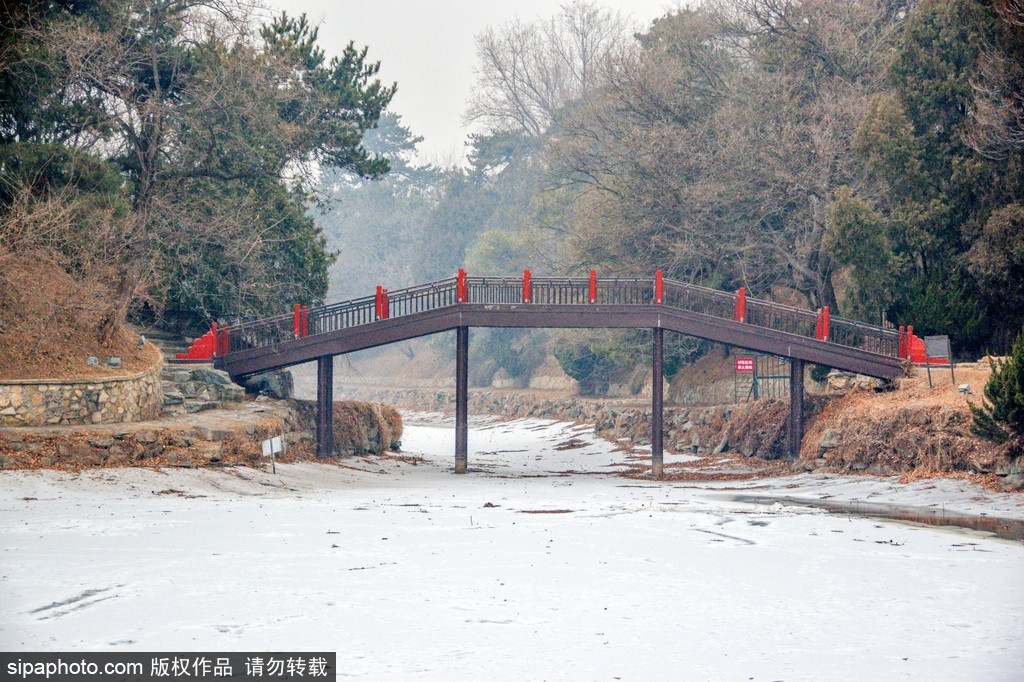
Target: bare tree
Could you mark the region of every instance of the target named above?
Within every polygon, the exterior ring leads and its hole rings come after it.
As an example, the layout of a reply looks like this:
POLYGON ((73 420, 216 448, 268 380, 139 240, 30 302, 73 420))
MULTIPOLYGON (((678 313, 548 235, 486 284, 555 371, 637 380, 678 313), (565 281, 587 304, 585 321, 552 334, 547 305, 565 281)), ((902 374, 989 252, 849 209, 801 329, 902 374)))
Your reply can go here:
POLYGON ((604 261, 645 269, 662 268, 679 277, 770 291, 776 284, 798 292, 812 305, 835 305, 834 268, 824 243, 829 205, 838 186, 859 181, 851 169, 851 138, 873 92, 880 90, 893 23, 873 2, 832 3, 821 0, 719 0, 660 20, 641 40, 642 50, 619 61, 609 77, 612 87, 566 124, 550 159, 562 182, 575 186, 586 209, 576 231, 580 259, 604 261))
POLYGON ((476 72, 477 86, 465 117, 467 122, 480 122, 492 129, 517 131, 533 137, 542 135, 567 104, 581 98, 605 82, 603 67, 608 56, 623 47, 628 39, 629 24, 621 14, 601 9, 594 3, 577 0, 561 6, 561 12, 549 19, 525 23, 518 20, 498 30, 490 28, 476 38, 479 65, 476 72))
POLYGON ((988 45, 982 55, 979 74, 971 81, 976 97, 966 138, 972 148, 989 158, 1004 159, 1009 155, 1024 150, 1024 0, 999 0, 994 3, 1003 26, 1000 44, 988 45))

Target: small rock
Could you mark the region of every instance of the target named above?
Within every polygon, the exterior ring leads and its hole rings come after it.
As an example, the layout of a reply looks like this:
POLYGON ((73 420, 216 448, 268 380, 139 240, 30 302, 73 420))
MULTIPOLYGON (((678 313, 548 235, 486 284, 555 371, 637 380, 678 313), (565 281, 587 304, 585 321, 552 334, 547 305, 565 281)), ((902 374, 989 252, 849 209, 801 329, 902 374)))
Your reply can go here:
POLYGON ((192 370, 191 375, 192 381, 209 385, 228 386, 233 383, 229 375, 225 371, 203 367, 192 370))
POLYGON ((95 438, 88 439, 88 443, 94 447, 104 449, 110 448, 114 443, 113 438, 109 437, 97 437, 95 438))
POLYGON ((1020 491, 1024 490, 1024 474, 1012 474, 1014 475, 1009 475, 1001 479, 1000 486, 1004 491, 1020 491))
POLYGON ((723 437, 712 453, 714 455, 718 455, 728 451, 729 447, 728 438, 727 436, 723 436, 723 437))
POLYGON ((199 427, 198 432, 205 440, 213 442, 228 440, 234 435, 234 432, 229 429, 223 429, 204 427, 199 427))
POLYGON ((843 372, 836 370, 831 370, 828 375, 827 380, 827 388, 831 391, 846 391, 853 385, 852 376, 848 373, 843 372))
POLYGON ((818 447, 820 453, 838 447, 841 443, 841 433, 833 429, 825 429, 818 447))
POLYGON ((153 431, 139 431, 135 436, 135 441, 144 444, 149 444, 156 443, 159 437, 157 433, 153 431))
POLYGON ((173 438, 172 442, 175 446, 185 448, 192 446, 195 442, 193 437, 186 435, 178 435, 173 438))
POLYGON ((222 402, 231 403, 236 403, 244 401, 245 397, 245 390, 240 387, 232 385, 233 386, 213 386, 209 387, 209 391, 212 397, 222 402))
POLYGON ((201 392, 206 392, 207 388, 206 384, 205 384, 191 380, 179 383, 179 391, 187 398, 194 398, 201 392))

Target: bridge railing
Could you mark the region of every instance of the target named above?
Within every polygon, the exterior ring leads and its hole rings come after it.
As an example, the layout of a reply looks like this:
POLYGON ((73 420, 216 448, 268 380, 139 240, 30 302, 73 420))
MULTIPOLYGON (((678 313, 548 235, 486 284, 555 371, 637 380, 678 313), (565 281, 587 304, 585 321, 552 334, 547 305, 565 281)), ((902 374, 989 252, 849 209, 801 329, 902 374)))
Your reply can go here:
POLYGON ((811 338, 815 337, 818 315, 814 312, 765 300, 753 298, 746 299, 745 322, 751 324, 811 338))
POLYGON ((368 296, 339 303, 309 309, 309 334, 317 334, 340 330, 374 322, 377 318, 374 296, 368 296))
MULTIPOLYGON (((559 277, 532 277, 527 285, 522 277, 467 277, 468 302, 479 304, 519 304, 528 303, 540 305, 584 305, 590 303, 591 291, 590 280, 585 278, 559 277)), ((595 280, 594 295, 596 304, 619 304, 628 305, 649 304, 653 302, 653 278, 602 278, 595 280)))
MULTIPOLYGON (((607 278, 539 277, 525 280, 521 277, 474 277, 465 277, 465 296, 468 303, 476 304, 599 305, 647 305, 655 302, 656 278, 607 278)), ((417 314, 458 304, 459 286, 457 278, 448 278, 391 292, 309 309, 302 333, 311 335, 343 330, 372 323, 380 319, 417 314)), ((744 298, 742 316, 745 323, 810 338, 822 338, 821 318, 815 312, 756 298, 744 298)), ((737 320, 737 294, 673 280, 663 280, 662 304, 722 319, 737 320)), ((900 331, 836 317, 829 320, 825 341, 894 357, 900 354, 900 331)), ((269 346, 295 338, 294 318, 288 314, 229 327, 227 351, 269 346)))
MULTIPOLYGON (((619 278, 600 278, 596 280, 596 304, 605 305, 637 305, 650 304, 654 302, 654 286, 652 278, 619 278)), ((582 282, 584 298, 581 302, 586 303, 588 280, 576 280, 582 282)))
POLYGON ((669 306, 724 319, 733 319, 734 297, 731 293, 673 280, 664 280, 664 296, 663 303, 669 306))
POLYGON ((844 346, 856 348, 893 357, 900 357, 901 332, 896 329, 876 326, 842 318, 832 317, 829 324, 829 334, 826 340, 844 346))
POLYGON ((468 302, 484 304, 510 304, 523 303, 524 297, 524 282, 522 277, 483 277, 473 276, 466 279, 468 302))
POLYGON ((455 277, 388 293, 388 317, 395 317, 424 312, 457 304, 457 282, 455 277))
MULTIPOLYGON (((251 348, 269 346, 289 340, 293 338, 293 315, 281 315, 256 321, 248 322, 221 328, 221 340, 226 336, 227 351, 231 352, 251 348)), ((219 340, 218 349, 223 347, 219 344, 225 342, 219 340)))

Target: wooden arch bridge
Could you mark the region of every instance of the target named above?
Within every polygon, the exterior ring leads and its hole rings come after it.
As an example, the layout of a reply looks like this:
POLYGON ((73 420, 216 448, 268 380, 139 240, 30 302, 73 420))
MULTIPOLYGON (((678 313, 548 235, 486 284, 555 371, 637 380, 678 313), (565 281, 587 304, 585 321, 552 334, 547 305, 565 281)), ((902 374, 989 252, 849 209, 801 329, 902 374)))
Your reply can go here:
POLYGON ((594 271, 582 278, 534 277, 526 270, 522 278, 468 276, 461 269, 456 277, 391 292, 378 286, 376 295, 312 308, 296 306, 290 314, 233 325, 216 325, 207 338, 216 366, 237 377, 317 360, 318 366, 317 456, 332 454, 333 358, 338 355, 450 330, 456 330, 456 433, 455 472, 462 473, 467 467, 468 367, 469 327, 562 328, 645 328, 653 330, 652 393, 652 474, 660 477, 663 465, 663 335, 665 330, 790 359, 790 403, 788 453, 797 456, 803 432, 803 380, 805 361, 889 380, 903 374, 913 336, 912 331, 871 325, 830 316, 827 308, 811 311, 746 297, 744 289, 731 293, 662 278, 660 270, 654 277, 598 278, 594 271))

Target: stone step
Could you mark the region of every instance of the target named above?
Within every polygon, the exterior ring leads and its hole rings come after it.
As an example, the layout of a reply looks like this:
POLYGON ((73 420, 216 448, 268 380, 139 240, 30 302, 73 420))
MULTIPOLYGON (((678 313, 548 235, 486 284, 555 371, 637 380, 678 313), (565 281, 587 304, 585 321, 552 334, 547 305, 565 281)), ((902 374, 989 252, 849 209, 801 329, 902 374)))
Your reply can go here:
POLYGON ((166 382, 179 383, 183 383, 191 380, 191 374, 189 370, 178 370, 165 367, 161 373, 161 379, 166 382))
POLYGON ((215 409, 219 406, 217 402, 205 400, 190 400, 186 399, 183 404, 187 413, 194 413, 211 409, 215 409))
POLYGON ((163 404, 166 406, 183 404, 185 401, 184 395, 178 391, 173 391, 163 390, 163 404))

